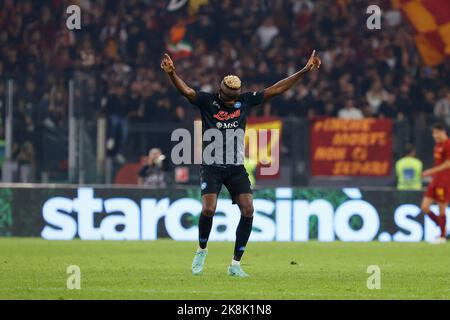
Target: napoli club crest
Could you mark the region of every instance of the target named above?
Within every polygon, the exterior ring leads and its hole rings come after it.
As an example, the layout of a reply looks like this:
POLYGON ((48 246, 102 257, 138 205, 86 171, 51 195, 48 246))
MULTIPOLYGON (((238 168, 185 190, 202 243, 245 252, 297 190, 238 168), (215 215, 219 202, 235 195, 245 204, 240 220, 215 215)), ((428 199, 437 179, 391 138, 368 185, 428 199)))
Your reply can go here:
POLYGON ((241 102, 237 102, 234 104, 234 108, 236 109, 240 109, 242 105, 241 102))

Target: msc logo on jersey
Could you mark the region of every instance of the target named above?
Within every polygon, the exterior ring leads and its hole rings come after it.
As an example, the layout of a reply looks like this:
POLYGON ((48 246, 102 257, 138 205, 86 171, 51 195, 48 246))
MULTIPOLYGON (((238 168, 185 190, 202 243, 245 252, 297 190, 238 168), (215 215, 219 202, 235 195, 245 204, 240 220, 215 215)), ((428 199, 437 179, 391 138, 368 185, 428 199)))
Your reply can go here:
POLYGON ((237 128, 239 124, 238 120, 233 122, 227 123, 218 122, 216 123, 216 127, 219 129, 228 129, 237 128))

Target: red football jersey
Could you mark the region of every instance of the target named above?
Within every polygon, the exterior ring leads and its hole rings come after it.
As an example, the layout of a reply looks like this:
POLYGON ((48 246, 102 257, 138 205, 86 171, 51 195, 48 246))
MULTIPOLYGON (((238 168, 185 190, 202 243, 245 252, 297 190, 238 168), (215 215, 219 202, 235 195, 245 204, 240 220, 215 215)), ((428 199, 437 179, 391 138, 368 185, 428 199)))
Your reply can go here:
MULTIPOLYGON (((436 144, 434 148, 434 157, 435 167, 450 159, 450 139, 447 139, 445 142, 436 144)), ((445 170, 437 173, 433 176, 433 183, 443 186, 450 186, 450 168, 445 170)))

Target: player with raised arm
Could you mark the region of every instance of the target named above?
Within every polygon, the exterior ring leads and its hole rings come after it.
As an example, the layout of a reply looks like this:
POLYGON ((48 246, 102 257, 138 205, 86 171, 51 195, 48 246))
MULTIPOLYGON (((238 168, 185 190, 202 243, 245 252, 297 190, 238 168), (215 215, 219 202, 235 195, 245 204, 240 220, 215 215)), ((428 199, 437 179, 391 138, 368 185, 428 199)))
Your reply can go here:
POLYGON ((439 226, 440 230, 440 236, 433 242, 436 244, 441 244, 446 242, 446 209, 450 201, 450 140, 448 136, 444 125, 440 123, 436 123, 432 128, 432 134, 436 144, 433 151, 434 159, 434 166, 431 168, 423 172, 423 177, 433 177, 432 181, 428 186, 421 205, 422 212, 429 216, 431 220, 439 226), (437 215, 431 211, 430 207, 433 202, 437 202, 439 209, 439 214, 437 215))
MULTIPOLYGON (((196 275, 202 273, 207 253, 207 244, 212 227, 213 217, 216 210, 217 201, 222 185, 226 186, 232 198, 234 204, 238 205, 241 215, 237 228, 233 259, 227 273, 232 276, 244 277, 249 276, 241 269, 240 262, 251 233, 253 220, 253 199, 251 185, 248 175, 243 165, 244 157, 244 139, 238 139, 237 144, 232 141, 233 147, 227 147, 230 139, 223 138, 223 153, 219 158, 227 161, 212 161, 203 157, 200 176, 201 181, 202 209, 199 221, 199 245, 192 264, 192 273, 196 275)), ((176 72, 174 64, 169 55, 165 54, 160 66, 167 74, 173 84, 183 96, 200 109, 201 113, 203 135, 210 130, 219 130, 224 136, 229 130, 245 132, 246 118, 252 106, 260 105, 292 88, 307 72, 320 67, 321 61, 314 50, 304 68, 290 76, 259 92, 241 93, 241 80, 236 76, 230 75, 223 78, 216 94, 196 91, 185 83, 176 72)), ((205 143, 202 148, 205 150, 205 143)))

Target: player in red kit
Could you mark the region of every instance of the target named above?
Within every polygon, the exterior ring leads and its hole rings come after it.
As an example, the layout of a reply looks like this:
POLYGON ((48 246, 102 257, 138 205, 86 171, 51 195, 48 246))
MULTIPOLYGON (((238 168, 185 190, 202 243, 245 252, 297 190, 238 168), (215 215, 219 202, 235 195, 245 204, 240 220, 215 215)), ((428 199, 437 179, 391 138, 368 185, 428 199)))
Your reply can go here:
POLYGON ((435 141, 434 154, 434 166, 431 168, 423 172, 423 177, 431 177, 433 178, 426 191, 421 206, 422 211, 430 217, 440 228, 441 233, 439 238, 434 242, 438 244, 446 242, 446 209, 450 201, 450 140, 448 136, 444 124, 438 123, 432 127, 432 134, 435 141), (437 215, 429 209, 433 202, 437 202, 439 209, 439 214, 437 215))

